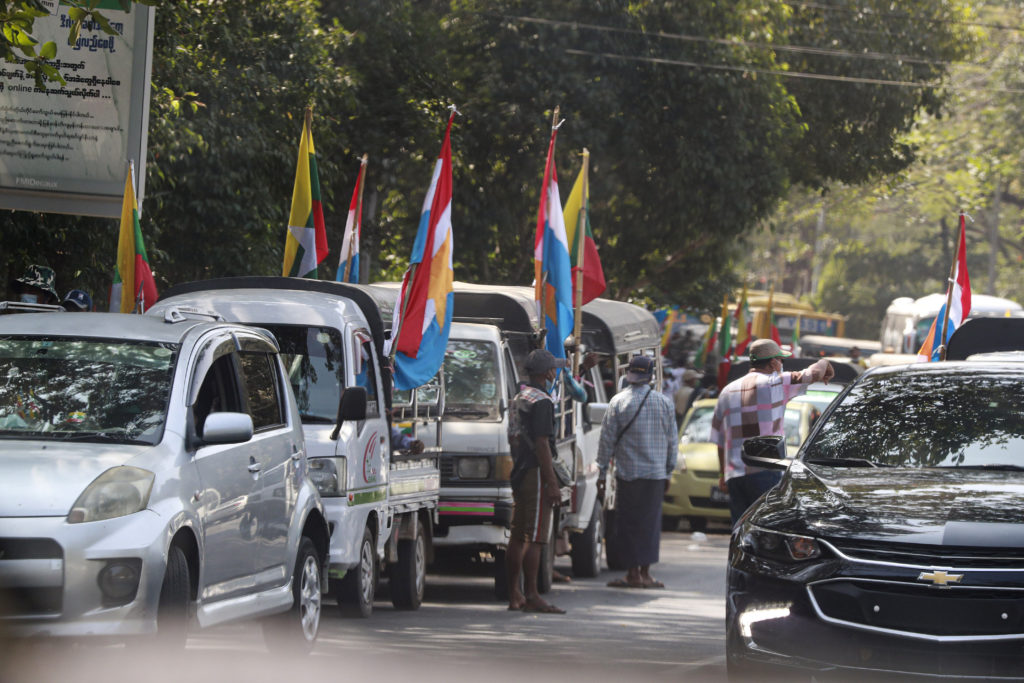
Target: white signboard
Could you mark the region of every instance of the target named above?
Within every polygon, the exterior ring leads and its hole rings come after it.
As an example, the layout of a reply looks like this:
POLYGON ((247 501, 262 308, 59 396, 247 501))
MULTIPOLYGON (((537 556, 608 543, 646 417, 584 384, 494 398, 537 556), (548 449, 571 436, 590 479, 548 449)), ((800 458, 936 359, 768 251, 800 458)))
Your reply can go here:
POLYGON ((55 64, 67 84, 50 81, 40 90, 22 64, 0 63, 0 208, 107 217, 120 217, 123 190, 130 160, 135 162, 138 201, 141 207, 144 190, 146 136, 148 117, 153 26, 153 13, 148 6, 133 4, 129 13, 122 11, 116 0, 100 2, 101 13, 121 35, 108 35, 97 25, 85 22, 75 45, 69 47, 70 9, 54 0, 43 0, 51 16, 36 19, 33 34, 41 44, 52 40, 58 45, 55 64))

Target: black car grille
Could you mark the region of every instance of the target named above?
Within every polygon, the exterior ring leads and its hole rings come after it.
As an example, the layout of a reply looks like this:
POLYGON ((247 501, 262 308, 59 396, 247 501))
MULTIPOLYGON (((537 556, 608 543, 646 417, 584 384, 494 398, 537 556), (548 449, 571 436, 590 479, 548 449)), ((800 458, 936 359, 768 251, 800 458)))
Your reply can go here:
MULTIPOLYGON (((30 586, 19 585, 15 587, 0 586, 0 617, 23 616, 43 616, 60 614, 62 608, 63 586, 30 586)), ((63 551, 60 545, 52 539, 38 538, 0 538, 0 575, 4 563, 22 560, 63 560, 63 551)))
POLYGON ((442 455, 439 459, 439 464, 440 474, 442 481, 450 480, 454 477, 455 471, 455 462, 453 457, 449 455, 442 455))
POLYGON ((937 566, 963 568, 987 568, 1024 569, 1024 550, 1016 548, 967 548, 947 546, 922 545, 902 543, 885 543, 865 541, 825 539, 832 545, 850 558, 922 566, 937 566))
POLYGON ((946 589, 881 581, 870 582, 850 579, 813 584, 809 589, 821 612, 827 617, 852 624, 933 636, 990 636, 1024 633, 1024 590, 996 590, 958 587, 946 589))

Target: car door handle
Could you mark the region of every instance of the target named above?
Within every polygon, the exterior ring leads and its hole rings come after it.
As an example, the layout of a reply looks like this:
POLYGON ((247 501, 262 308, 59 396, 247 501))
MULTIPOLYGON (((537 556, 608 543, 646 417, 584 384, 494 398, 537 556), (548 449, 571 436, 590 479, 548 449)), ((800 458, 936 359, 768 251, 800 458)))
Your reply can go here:
POLYGON ((258 462, 255 458, 250 458, 250 462, 247 468, 249 472, 253 473, 257 473, 261 471, 262 467, 262 463, 258 462))
POLYGON ((291 457, 292 459, 297 461, 301 459, 302 454, 302 450, 297 447, 298 446, 293 446, 291 457))

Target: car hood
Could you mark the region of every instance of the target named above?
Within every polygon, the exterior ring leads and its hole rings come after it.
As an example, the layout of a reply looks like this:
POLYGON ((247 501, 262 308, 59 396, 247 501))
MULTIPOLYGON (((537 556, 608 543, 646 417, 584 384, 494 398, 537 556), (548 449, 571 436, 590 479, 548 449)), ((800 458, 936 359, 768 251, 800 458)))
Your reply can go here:
POLYGON ((109 468, 123 465, 147 447, 124 446, 109 447, 93 443, 66 444, 38 441, 0 441, 0 517, 63 516, 67 514, 78 497, 94 479, 109 468))
POLYGON ((752 521, 760 526, 824 538, 871 540, 945 546, 1024 547, 1024 472, 941 469, 879 468, 832 468, 805 465, 798 461, 753 514, 752 521))
POLYGON ((681 444, 678 449, 678 458, 685 458, 688 469, 695 470, 712 470, 717 472, 719 468, 717 449, 716 445, 712 443, 702 442, 691 442, 693 443, 681 444))

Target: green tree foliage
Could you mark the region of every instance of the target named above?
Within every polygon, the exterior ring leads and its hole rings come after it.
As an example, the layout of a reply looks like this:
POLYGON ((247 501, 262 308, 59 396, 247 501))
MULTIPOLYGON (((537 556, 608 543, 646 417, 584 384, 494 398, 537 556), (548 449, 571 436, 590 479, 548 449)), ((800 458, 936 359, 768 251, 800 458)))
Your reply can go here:
MULTIPOLYGON (((793 72, 934 84, 942 79, 946 62, 964 53, 960 2, 914 0, 905 11, 919 20, 895 22, 880 3, 860 13, 759 0, 729 2, 477 0, 385 0, 373 3, 303 0, 166 1, 158 7, 143 231, 160 286, 201 276, 279 273, 303 106, 311 102, 332 256, 321 276, 332 277, 351 189, 362 153, 370 155, 363 248, 371 279, 396 278, 404 269, 450 103, 461 109, 453 129, 455 264, 458 279, 526 284, 532 277, 532 248, 541 179, 554 107, 563 119, 556 157, 563 197, 578 172, 582 147, 591 149, 591 218, 612 296, 712 307, 734 283, 733 271, 753 229, 767 219, 794 182, 818 188, 835 179, 856 182, 906 167, 913 155, 900 138, 920 111, 937 111, 945 93, 932 87, 898 88, 791 78, 793 72), (799 44, 930 58, 937 63, 904 67, 792 51, 799 44)), ((95 236, 71 241, 94 262, 111 262, 112 241, 95 236)))
POLYGON ((973 30, 982 31, 980 52, 969 62, 954 66, 949 82, 950 100, 942 117, 925 113, 901 142, 916 149, 918 161, 901 172, 858 187, 834 183, 824 197, 804 191, 794 191, 771 220, 772 230, 763 232, 756 241, 762 250, 775 256, 768 270, 752 260, 749 265, 757 277, 786 285, 785 290, 805 294, 820 306, 852 316, 847 324, 848 335, 875 337, 887 305, 897 296, 917 297, 944 291, 958 233, 958 212, 966 211, 968 264, 973 291, 1024 301, 1024 281, 1020 276, 1024 213, 1021 158, 1016 141, 1024 132, 1020 94, 1024 89, 1024 38, 1020 30, 1020 6, 994 4, 968 23, 973 30), (821 231, 817 230, 818 211, 822 211, 821 231))

